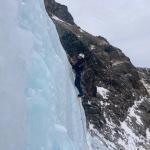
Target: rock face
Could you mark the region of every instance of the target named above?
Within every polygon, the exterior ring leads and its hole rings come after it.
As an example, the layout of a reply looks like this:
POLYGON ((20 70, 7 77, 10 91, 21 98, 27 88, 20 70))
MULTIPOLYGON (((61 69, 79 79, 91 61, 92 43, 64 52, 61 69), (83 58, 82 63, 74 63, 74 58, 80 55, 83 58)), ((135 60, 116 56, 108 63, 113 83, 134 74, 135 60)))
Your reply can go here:
POLYGON ((96 37, 86 32, 79 27, 75 24, 73 18, 69 12, 66 6, 57 3, 53 0, 45 0, 45 4, 47 12, 54 22, 60 37, 61 42, 68 55, 68 58, 71 64, 78 61, 78 56, 82 54, 85 60, 83 70, 81 76, 81 86, 83 90, 83 94, 82 101, 86 116, 87 122, 87 127, 92 135, 101 138, 104 143, 111 149, 122 150, 128 149, 136 150, 139 146, 139 150, 141 149, 150 150, 150 133, 149 129, 150 123, 150 101, 148 92, 150 92, 150 70, 142 69, 134 67, 131 62, 129 58, 124 55, 121 50, 113 46, 104 38, 100 36, 96 37), (96 91, 96 95, 94 94, 96 91))
POLYGON ((145 87, 150 94, 150 86, 149 88, 150 82, 150 69, 148 68, 137 68, 139 73, 139 75, 143 84, 145 85, 145 87))
POLYGON ((44 0, 46 8, 49 13, 50 16, 55 15, 55 16, 59 16, 59 18, 73 25, 75 24, 73 18, 69 12, 68 14, 68 8, 64 5, 58 4, 60 3, 55 2, 55 0, 44 0))

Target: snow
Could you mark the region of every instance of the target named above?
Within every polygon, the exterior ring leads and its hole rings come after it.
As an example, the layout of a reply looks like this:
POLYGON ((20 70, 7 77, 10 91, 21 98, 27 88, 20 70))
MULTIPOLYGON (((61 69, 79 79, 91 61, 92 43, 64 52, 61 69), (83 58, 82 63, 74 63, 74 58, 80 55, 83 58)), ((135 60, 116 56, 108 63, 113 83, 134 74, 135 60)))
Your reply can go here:
POLYGON ((102 87, 98 87, 97 85, 97 91, 104 99, 108 99, 108 95, 109 96, 108 94, 109 92, 110 91, 102 87))
POLYGON ((136 136, 133 132, 128 126, 126 122, 123 122, 121 125, 121 126, 124 130, 126 135, 127 135, 128 139, 128 141, 126 144, 125 140, 119 140, 120 142, 120 144, 124 145, 124 146, 126 150, 130 149, 135 150, 136 149, 136 145, 134 139, 135 141, 136 136))
POLYGON ((95 45, 90 45, 90 49, 93 50, 95 49, 95 45))
POLYGON ((125 63, 125 61, 114 61, 116 62, 112 62, 112 66, 115 66, 125 63))
POLYGON ((143 125, 143 121, 142 123, 141 118, 137 113, 140 113, 137 109, 140 104, 145 100, 143 99, 140 100, 142 101, 136 101, 133 106, 129 109, 129 116, 132 117, 136 118, 137 123, 141 125, 143 125))
POLYGON ((105 143, 105 140, 102 139, 104 138, 100 136, 97 130, 96 130, 92 124, 89 124, 89 131, 87 133, 87 138, 89 149, 90 150, 108 150, 108 149, 105 143))
POLYGON ((123 127, 125 134, 124 132, 124 137, 126 137, 127 141, 124 139, 125 140, 119 139, 118 143, 124 146, 125 150, 129 150, 130 149, 135 150, 139 149, 140 150, 145 150, 142 145, 137 145, 138 142, 138 144, 141 143, 145 143, 144 138, 140 136, 137 136, 129 127, 127 123, 128 122, 123 122, 121 125, 122 129, 123 127))
MULTIPOLYGON (((136 110, 141 103, 145 100, 145 98, 141 98, 141 100, 140 101, 136 101, 134 105, 130 108, 128 112, 129 112, 128 116, 125 121, 121 122, 121 127, 124 131, 124 137, 125 139, 121 140, 123 139, 119 139, 118 143, 119 142, 122 145, 124 145, 125 149, 126 150, 130 149, 135 150, 137 149, 137 145, 135 144, 140 143, 146 143, 146 142, 149 139, 147 138, 146 137, 147 140, 144 140, 144 137, 140 136, 138 136, 134 133, 133 129, 135 128, 133 126, 129 126, 129 125, 131 118, 132 117, 136 118, 136 123, 140 125, 141 126, 143 125, 142 121, 140 117, 141 116, 139 116, 134 112, 137 112, 137 110, 136 110), (126 142, 125 138, 126 139, 128 140, 126 142)), ((141 146, 143 145, 138 145, 139 149, 139 150, 143 150, 145 149, 141 146)), ((147 131, 147 135, 149 134, 147 131)), ((148 144, 149 142, 149 141, 147 142, 148 144)))
POLYGON ((80 53, 79 56, 83 58, 85 58, 85 55, 82 53, 80 53))
POLYGON ((149 141, 150 139, 150 129, 147 128, 146 131, 146 136, 149 141))
POLYGON ((0 105, 0 149, 3 150, 86 150, 87 148, 85 130, 86 123, 83 109, 79 104, 77 97, 77 92, 74 86, 74 80, 72 71, 65 52, 61 45, 54 25, 46 13, 43 0, 15 0, 11 1, 0 1, 0 65, 0 98, 1 96, 0 105))
MULTIPOLYGON (((138 126, 143 127, 143 123, 140 116, 141 112, 138 110, 138 106, 144 101, 150 99, 143 98, 142 97, 140 101, 136 101, 132 107, 130 109, 129 107, 127 118, 122 122, 119 123, 122 125, 118 126, 112 122, 111 118, 107 118, 107 116, 105 112, 104 113, 104 117, 107 123, 107 127, 106 128, 110 130, 106 131, 107 132, 111 133, 110 134, 110 138, 111 140, 109 141, 100 133, 96 130, 92 124, 89 125, 89 128, 91 135, 94 135, 92 139, 97 141, 96 137, 97 138, 102 142, 107 145, 107 146, 110 150, 115 149, 120 149, 118 148, 125 150, 137 150, 137 149, 141 150, 145 150, 143 146, 142 147, 143 142, 144 144, 146 143, 149 147, 150 137, 150 132, 148 128, 147 127, 146 134, 146 138, 143 136, 139 134, 136 134, 135 131, 133 124, 134 123, 130 121, 134 118, 135 118, 135 121, 138 126), (116 133, 118 134, 119 132, 119 135, 116 139, 116 133), (118 132, 116 132, 116 128, 119 128, 118 132), (116 146, 119 145, 119 148, 116 146)), ((103 105, 107 105, 104 103, 103 101, 103 105)), ((91 142, 94 143, 94 141, 91 142)), ((105 130, 103 131, 104 132, 105 132, 105 130)))
POLYGON ((58 16, 53 15, 52 18, 58 21, 63 22, 65 22, 57 17, 58 16))
POLYGON ((150 85, 147 83, 146 82, 143 78, 141 81, 146 89, 147 89, 147 90, 150 94, 150 85))

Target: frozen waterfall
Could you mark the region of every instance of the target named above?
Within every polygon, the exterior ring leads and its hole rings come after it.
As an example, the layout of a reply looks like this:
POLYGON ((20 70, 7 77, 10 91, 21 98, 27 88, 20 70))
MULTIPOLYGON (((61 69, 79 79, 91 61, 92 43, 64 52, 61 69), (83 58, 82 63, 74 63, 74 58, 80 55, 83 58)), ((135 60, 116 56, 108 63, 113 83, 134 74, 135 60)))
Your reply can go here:
POLYGON ((83 122, 85 123, 84 113, 80 111, 80 107, 75 88, 73 84, 73 77, 69 63, 68 63, 66 55, 61 45, 54 25, 47 15, 44 6, 43 0, 8 0, 4 1, 0 1, 0 98, 0 149, 3 150, 86 150, 86 139, 82 122, 81 117, 84 119, 83 122))

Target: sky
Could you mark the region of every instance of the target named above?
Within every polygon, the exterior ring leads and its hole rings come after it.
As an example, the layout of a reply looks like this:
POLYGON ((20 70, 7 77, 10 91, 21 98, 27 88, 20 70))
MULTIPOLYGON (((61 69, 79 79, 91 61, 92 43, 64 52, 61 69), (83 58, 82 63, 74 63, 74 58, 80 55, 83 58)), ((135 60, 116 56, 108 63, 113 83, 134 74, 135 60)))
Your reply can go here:
POLYGON ((113 45, 121 49, 131 60, 134 65, 138 67, 150 67, 150 11, 150 0, 55 0, 58 2, 67 5, 69 10, 73 16, 76 24, 77 24, 82 28, 90 33, 96 35, 100 35, 104 37, 113 45))

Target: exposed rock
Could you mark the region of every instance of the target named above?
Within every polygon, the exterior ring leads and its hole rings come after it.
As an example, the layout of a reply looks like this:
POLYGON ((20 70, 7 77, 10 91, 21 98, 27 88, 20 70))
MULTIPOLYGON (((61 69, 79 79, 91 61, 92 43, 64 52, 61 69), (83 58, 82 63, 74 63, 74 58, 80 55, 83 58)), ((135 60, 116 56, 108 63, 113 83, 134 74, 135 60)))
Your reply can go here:
POLYGON ((61 40, 62 44, 68 55, 68 58, 71 64, 77 61, 79 53, 85 55, 85 62, 83 71, 81 77, 81 84, 83 91, 84 95, 82 99, 87 121, 88 129, 98 132, 98 136, 102 135, 105 140, 113 143, 116 146, 110 146, 110 148, 119 149, 126 149, 124 145, 120 143, 120 139, 124 142, 128 143, 130 139, 137 140, 134 144, 136 145, 140 145, 146 150, 150 149, 150 147, 146 138, 146 130, 149 130, 150 122, 150 113, 149 106, 150 108, 149 95, 149 90, 148 84, 150 84, 150 70, 137 69, 137 68, 133 66, 129 58, 124 55, 121 50, 109 44, 109 42, 104 38, 100 36, 96 37, 83 30, 75 24, 72 17, 68 11, 67 7, 63 5, 57 3, 52 0, 45 0, 46 9, 50 17, 51 17, 55 24, 61 40), (92 94, 96 87, 103 87, 109 91, 108 98, 103 97, 101 94, 97 93, 96 97, 92 94), (137 114, 137 116, 141 116, 142 125, 138 123, 136 117, 129 115, 133 108, 137 108, 137 111, 133 110, 134 114, 137 114), (124 125, 131 129, 135 135, 135 137, 131 137, 129 138, 127 131, 124 129, 124 125), (91 123, 94 129, 90 129, 91 123), (143 138, 145 140, 138 139, 137 137, 143 138), (147 82, 147 86, 142 84, 147 82), (145 99, 141 101, 142 97, 145 97, 145 99))
POLYGON ((44 0, 46 9, 49 13, 50 16, 54 15, 63 20, 73 25, 75 24, 73 18, 69 12, 68 14, 68 10, 67 6, 59 4, 60 3, 55 2, 55 0, 44 0))
POLYGON ((139 73, 140 79, 141 77, 141 82, 142 82, 149 93, 150 93, 150 69, 148 68, 137 68, 139 73))

